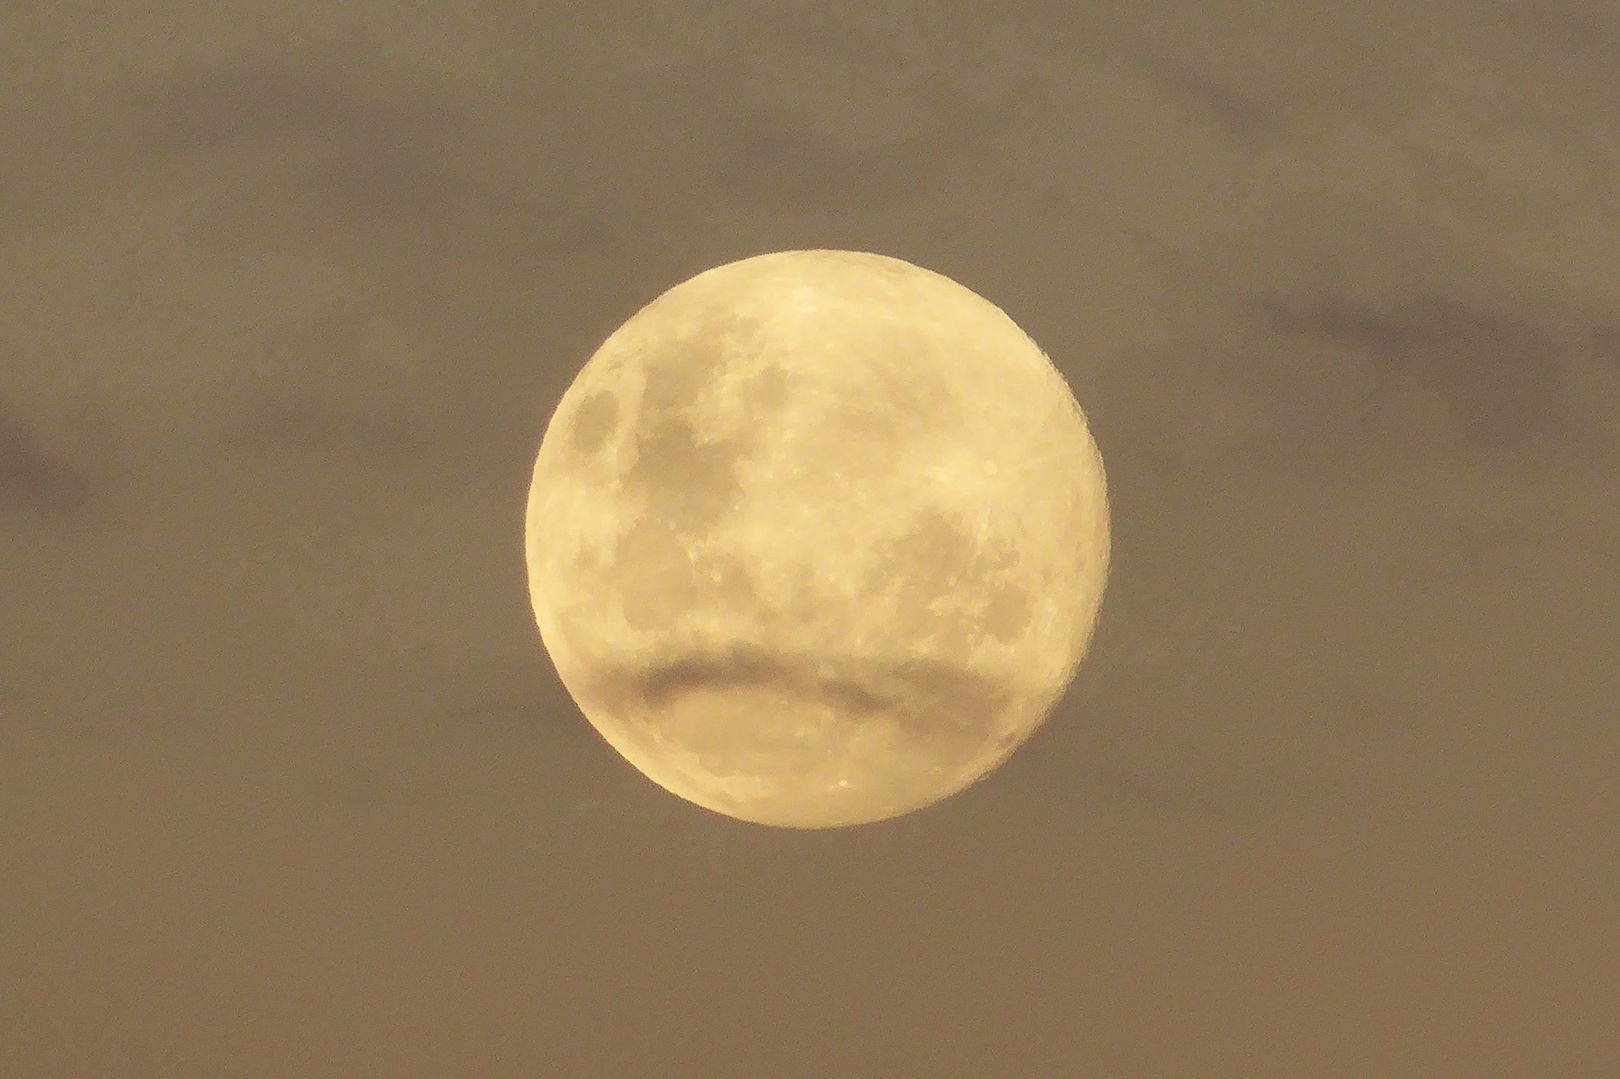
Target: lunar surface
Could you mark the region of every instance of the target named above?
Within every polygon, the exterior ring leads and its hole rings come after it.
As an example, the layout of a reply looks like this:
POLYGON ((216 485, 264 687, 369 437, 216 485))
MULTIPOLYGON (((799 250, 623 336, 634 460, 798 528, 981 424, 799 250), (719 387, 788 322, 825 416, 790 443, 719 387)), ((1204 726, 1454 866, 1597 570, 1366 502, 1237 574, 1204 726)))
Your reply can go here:
POLYGON ((824 250, 771 253, 714 268, 675 286, 627 320, 587 362, 558 404, 540 446, 527 508, 526 555, 536 625, 561 680, 593 727, 629 762, 668 791, 721 814, 770 825, 816 829, 886 819, 937 802, 990 772, 1035 730, 1067 687, 1092 637, 1109 565, 1109 525, 1103 465, 1079 405, 1051 361, 999 308, 947 278, 891 257, 824 250))

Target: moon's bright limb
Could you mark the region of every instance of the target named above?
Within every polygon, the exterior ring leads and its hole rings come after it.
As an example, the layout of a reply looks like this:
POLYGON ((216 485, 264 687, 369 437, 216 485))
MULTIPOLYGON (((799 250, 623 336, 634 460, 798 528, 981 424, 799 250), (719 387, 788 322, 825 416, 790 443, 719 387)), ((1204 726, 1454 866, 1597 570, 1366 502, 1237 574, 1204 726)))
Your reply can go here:
POLYGON ((563 683, 600 734, 638 769, 671 792, 725 815, 783 827, 828 827, 880 820, 934 803, 991 771, 1033 732, 1065 689, 1089 643, 1109 568, 1109 526, 1103 465, 1080 408, 1050 360, 1000 309, 949 279, 888 256, 827 250, 772 253, 720 266, 672 287, 609 336, 562 397, 540 446, 527 508, 526 558, 536 624, 563 683))

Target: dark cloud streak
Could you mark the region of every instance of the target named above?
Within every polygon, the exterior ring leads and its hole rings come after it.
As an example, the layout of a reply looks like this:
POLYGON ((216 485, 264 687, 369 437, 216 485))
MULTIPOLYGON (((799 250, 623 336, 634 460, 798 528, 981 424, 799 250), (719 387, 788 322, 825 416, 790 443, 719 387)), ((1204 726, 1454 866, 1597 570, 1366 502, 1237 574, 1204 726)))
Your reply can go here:
POLYGON ((309 60, 262 61, 246 59, 176 76, 130 92, 127 104, 128 130, 135 144, 146 153, 167 154, 202 153, 302 136, 355 143, 370 142, 398 145, 411 141, 441 142, 465 137, 475 122, 440 90, 423 88, 379 92, 362 90, 364 84, 334 63, 309 60))
POLYGON ((1340 426, 1360 421, 1350 433, 1361 439, 1404 441, 1427 430, 1444 434, 1469 451, 1497 461, 1539 466, 1561 461, 1585 466, 1607 459, 1616 449, 1611 422, 1620 405, 1620 382, 1602 372, 1614 362, 1592 346, 1606 330, 1573 331, 1477 304, 1438 295, 1424 295, 1385 305, 1342 295, 1288 297, 1272 295, 1254 301, 1250 310, 1269 334, 1319 347, 1284 371, 1282 399, 1315 384, 1331 385, 1336 396, 1318 402, 1336 411, 1340 426), (1444 414, 1434 415, 1425 400, 1439 400, 1444 414), (1581 374, 1597 376, 1582 384, 1581 374))
POLYGON ((0 505, 52 517, 77 516, 91 509, 101 501, 104 491, 89 473, 63 456, 49 450, 4 403, 0 401, 0 505))
POLYGON ((1232 136, 1243 139, 1254 139, 1274 135, 1284 123, 1285 111, 1275 102, 1265 102, 1205 73, 1193 65, 1180 60, 1162 51, 1149 49, 1131 41, 1127 46, 1127 52, 1150 82, 1173 98, 1191 105, 1211 118, 1232 136))
POLYGON ((241 419, 224 433, 228 445, 247 452, 287 452, 316 454, 331 458, 354 458, 385 466, 403 466, 438 454, 456 439, 443 420, 389 412, 334 400, 286 399, 263 401, 247 410, 241 419))

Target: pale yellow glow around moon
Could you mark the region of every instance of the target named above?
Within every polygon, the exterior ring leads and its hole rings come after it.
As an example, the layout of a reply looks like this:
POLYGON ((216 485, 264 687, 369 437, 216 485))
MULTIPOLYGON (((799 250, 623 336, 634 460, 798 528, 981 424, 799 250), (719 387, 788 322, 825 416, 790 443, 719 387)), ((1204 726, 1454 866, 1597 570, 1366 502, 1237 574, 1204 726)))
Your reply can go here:
POLYGON ((871 822, 923 807, 961 789, 999 765, 1040 724, 1069 682, 1089 643, 1108 572, 1109 529, 1103 465, 1076 399, 1045 355, 1000 309, 949 279, 890 257, 842 251, 792 251, 759 256, 705 271, 662 294, 609 337, 563 395, 541 443, 527 509, 526 557, 536 624, 563 683, 600 734, 640 771, 673 793, 722 814, 772 825, 811 828, 871 822))

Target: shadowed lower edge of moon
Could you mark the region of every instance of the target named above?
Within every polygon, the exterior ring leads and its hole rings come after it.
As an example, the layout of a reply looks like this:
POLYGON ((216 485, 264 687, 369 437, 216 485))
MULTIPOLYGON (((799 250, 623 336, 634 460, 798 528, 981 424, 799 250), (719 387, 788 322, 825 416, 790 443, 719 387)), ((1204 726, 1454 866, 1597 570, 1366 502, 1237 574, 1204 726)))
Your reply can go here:
POLYGON ((639 666, 595 667, 590 676, 564 679, 594 727, 627 759, 657 784, 711 810, 757 823, 804 828, 832 827, 892 818, 954 795, 991 771, 1035 731, 1060 693, 1027 692, 1011 683, 931 659, 879 660, 857 657, 797 657, 741 646, 639 666))

